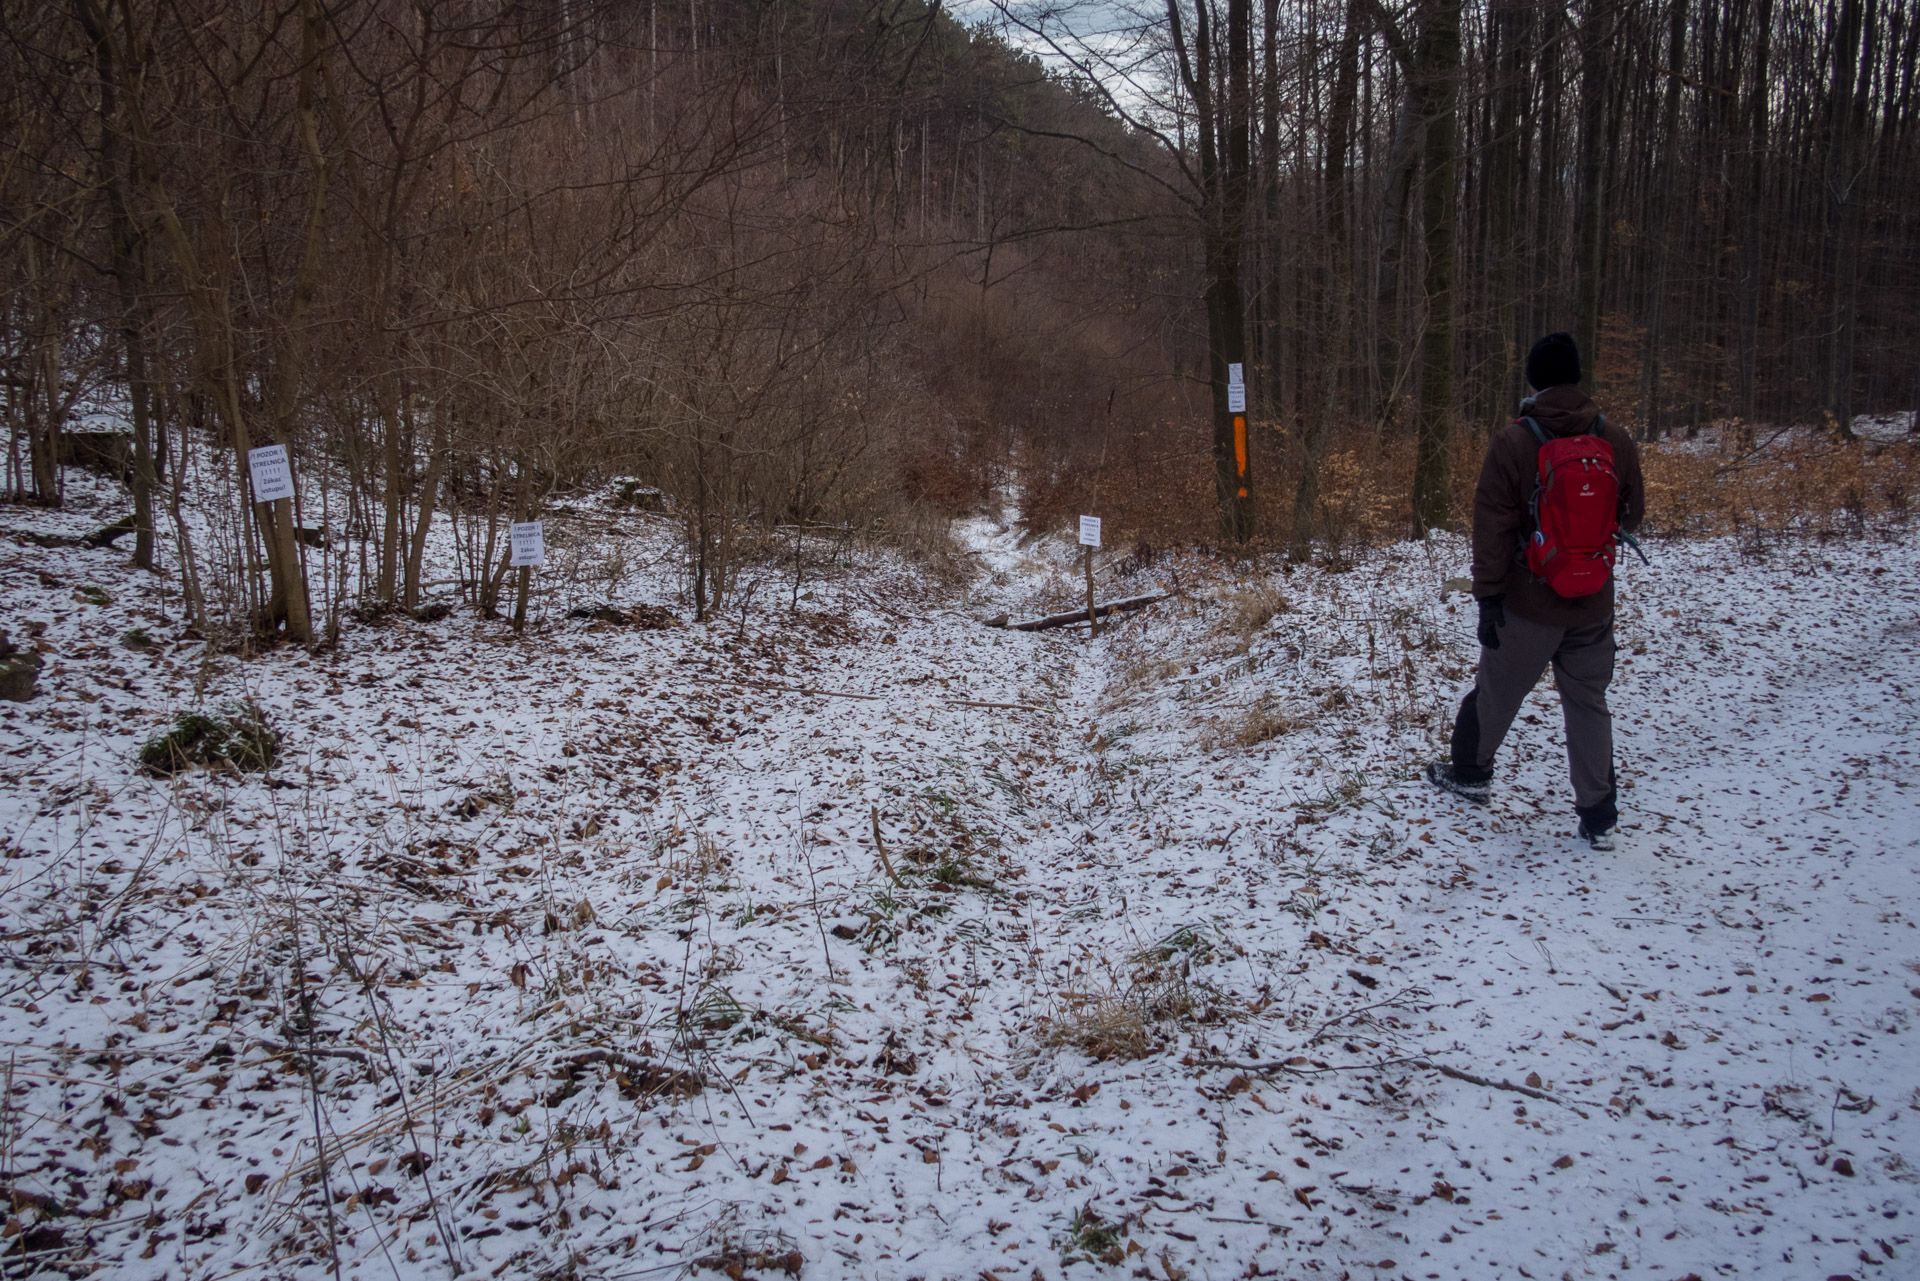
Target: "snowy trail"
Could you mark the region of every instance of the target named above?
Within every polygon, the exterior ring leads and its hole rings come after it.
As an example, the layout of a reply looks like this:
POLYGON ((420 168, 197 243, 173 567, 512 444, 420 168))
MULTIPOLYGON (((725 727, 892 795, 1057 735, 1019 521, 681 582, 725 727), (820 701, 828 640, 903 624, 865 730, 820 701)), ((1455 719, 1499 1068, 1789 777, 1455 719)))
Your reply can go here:
MULTIPOLYGON (((1722 543, 1669 548, 1624 597, 1616 701, 1627 829, 1615 855, 1575 847, 1552 691, 1537 690, 1503 756, 1494 804, 1481 811, 1415 783, 1470 675, 1469 607, 1435 590, 1464 554, 1456 543, 1384 549, 1358 571, 1251 574, 1178 558, 1140 571, 1184 595, 1084 640, 986 630, 900 566, 870 565, 794 612, 654 632, 562 621, 521 641, 472 616, 354 629, 341 653, 235 662, 182 642, 137 655, 116 642, 136 621, 162 634, 164 606, 109 553, 19 547, 0 556, 7 629, 47 623, 48 694, 0 714, 8 986, 0 1011, 15 1062, 6 1144, 21 1244, 48 1273, 83 1260, 128 1275, 327 1275, 333 1248, 365 1274, 660 1275, 697 1260, 766 1275, 797 1250, 807 1277, 1152 1276, 1900 1276, 1915 1254, 1920 798, 1911 781, 1920 591, 1912 540, 1789 548, 1753 565, 1722 543), (209 698, 251 691, 289 734, 276 786, 204 773, 160 783, 131 771, 133 749, 204 680, 209 698)), ((1066 569, 1059 552, 983 527, 989 613, 1066 569)))
MULTIPOLYGON (((1920 821, 1906 775, 1913 745, 1912 647, 1884 646, 1888 603, 1912 616, 1914 596, 1860 592, 1841 581, 1798 603, 1806 625, 1769 635, 1779 597, 1770 592, 1743 610, 1707 590, 1662 592, 1661 605, 1694 622, 1641 628, 1652 644, 1616 688, 1630 798, 1627 838, 1617 856, 1594 855, 1563 837, 1568 820, 1551 802, 1496 805, 1489 838, 1470 853, 1489 895, 1437 889, 1399 932, 1430 955, 1407 976, 1442 995, 1468 996, 1492 1023, 1457 1036, 1480 1073, 1517 1080, 1531 1070, 1569 1094, 1613 1103, 1585 1119, 1531 1100, 1458 1094, 1447 1118, 1471 1138, 1450 1143, 1483 1180, 1507 1224, 1470 1249, 1464 1275, 1543 1260, 1540 1270, 1560 1269, 1581 1245, 1599 1273, 1607 1246, 1665 1270, 1747 1276, 1844 1275, 1867 1254, 1898 1270, 1875 1241, 1902 1242, 1912 1207, 1914 1074, 1910 1068, 1915 905, 1912 890, 1920 821), (1732 643, 1739 634, 1769 636, 1764 649, 1732 643)), ((1563 790, 1557 754, 1543 746, 1525 774, 1543 797, 1563 790)), ((1446 1225, 1455 1250, 1472 1239, 1457 1221, 1446 1225)), ((1455 810, 1453 837, 1475 823, 1455 810)))

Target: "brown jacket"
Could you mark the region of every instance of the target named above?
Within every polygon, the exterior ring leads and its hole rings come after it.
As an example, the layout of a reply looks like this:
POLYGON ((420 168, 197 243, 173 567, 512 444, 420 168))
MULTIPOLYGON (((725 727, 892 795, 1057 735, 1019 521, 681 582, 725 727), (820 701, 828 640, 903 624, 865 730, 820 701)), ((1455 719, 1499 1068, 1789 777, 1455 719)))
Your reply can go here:
MULTIPOLYGON (((1538 441, 1524 424, 1515 422, 1502 429, 1490 443, 1475 492, 1472 537, 1472 579, 1475 598, 1504 595, 1506 610, 1531 622, 1558 627, 1581 627, 1609 621, 1613 613, 1614 587, 1611 580, 1602 591, 1577 599, 1562 598, 1530 574, 1521 555, 1523 540, 1533 530, 1529 504, 1537 484, 1538 441)), ((1600 415, 1597 406, 1575 386, 1561 385, 1538 393, 1522 410, 1552 436, 1572 436, 1586 432, 1600 415)), ((1640 527, 1644 512, 1644 486, 1637 448, 1628 433, 1607 422, 1599 432, 1612 448, 1619 487, 1621 528, 1630 532, 1640 527)))

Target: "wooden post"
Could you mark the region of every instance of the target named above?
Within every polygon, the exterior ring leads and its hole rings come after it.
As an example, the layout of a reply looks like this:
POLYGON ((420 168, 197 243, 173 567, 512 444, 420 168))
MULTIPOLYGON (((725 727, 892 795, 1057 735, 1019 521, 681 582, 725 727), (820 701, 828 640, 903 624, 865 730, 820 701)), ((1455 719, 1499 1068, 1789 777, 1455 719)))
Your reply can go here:
POLYGON ((1090 638, 1097 636, 1099 626, 1095 604, 1095 592, 1093 568, 1093 559, 1094 547, 1088 544, 1084 549, 1084 563, 1087 611, 1090 638))
POLYGON ((517 567, 512 629, 516 635, 523 632, 530 593, 531 568, 545 563, 544 535, 541 522, 534 520, 513 522, 509 530, 509 562, 517 567))
POLYGON ((1100 518, 1083 514, 1079 519, 1079 542, 1084 550, 1084 568, 1086 587, 1086 614, 1089 626, 1089 640, 1098 635, 1098 611, 1096 607, 1093 564, 1093 553, 1102 543, 1100 518))

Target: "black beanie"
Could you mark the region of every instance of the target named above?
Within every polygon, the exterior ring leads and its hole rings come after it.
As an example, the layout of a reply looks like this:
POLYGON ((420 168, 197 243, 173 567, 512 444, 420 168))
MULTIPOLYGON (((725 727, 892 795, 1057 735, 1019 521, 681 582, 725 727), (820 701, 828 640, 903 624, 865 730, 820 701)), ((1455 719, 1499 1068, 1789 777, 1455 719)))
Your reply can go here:
POLYGON ((1556 332, 1539 339, 1530 350, 1526 363, 1526 379, 1530 386, 1541 391, 1561 384, 1577 384, 1581 379, 1581 369, 1577 345, 1569 333, 1556 332))

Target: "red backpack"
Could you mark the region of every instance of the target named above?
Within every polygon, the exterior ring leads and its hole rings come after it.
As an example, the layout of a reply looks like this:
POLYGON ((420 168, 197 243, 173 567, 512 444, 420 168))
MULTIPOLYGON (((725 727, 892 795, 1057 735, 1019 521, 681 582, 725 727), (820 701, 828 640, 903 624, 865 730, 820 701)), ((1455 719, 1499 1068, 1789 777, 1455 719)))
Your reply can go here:
POLYGON ((1537 485, 1530 502, 1534 530, 1525 544, 1526 567, 1561 598, 1587 597, 1605 588, 1614 570, 1618 535, 1619 493, 1612 447, 1598 432, 1605 419, 1597 419, 1589 433, 1568 437, 1551 437, 1532 417, 1519 418, 1540 442, 1537 464, 1537 485))

